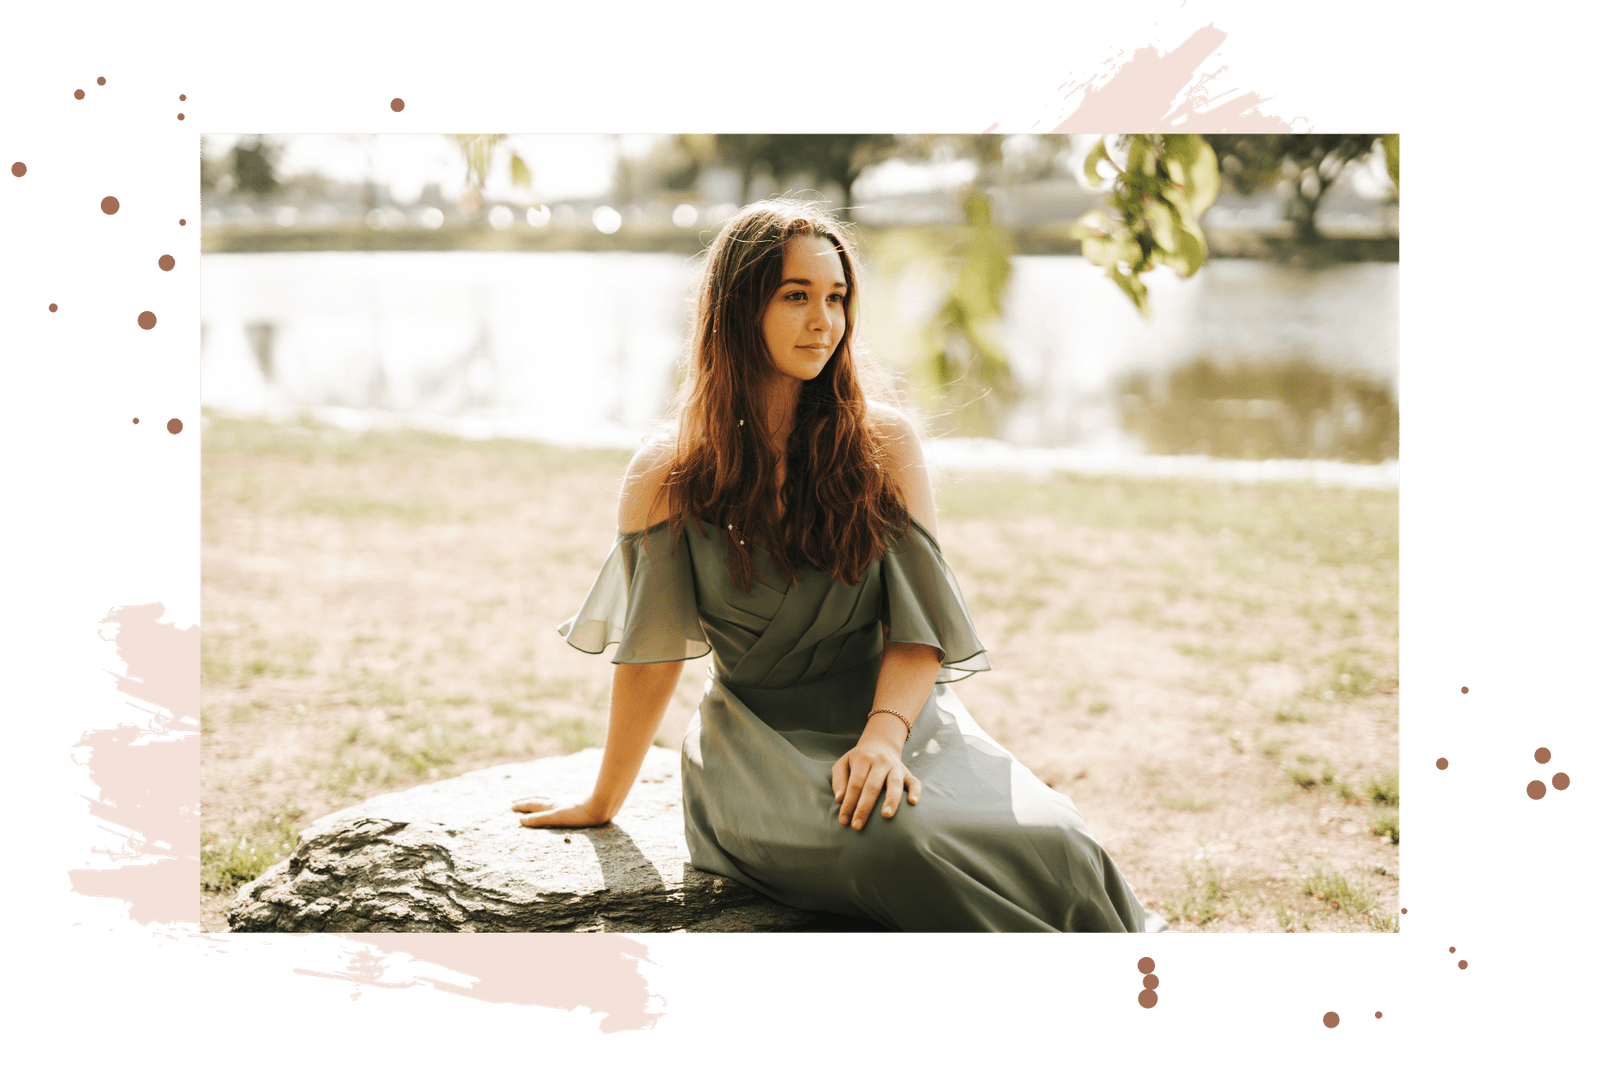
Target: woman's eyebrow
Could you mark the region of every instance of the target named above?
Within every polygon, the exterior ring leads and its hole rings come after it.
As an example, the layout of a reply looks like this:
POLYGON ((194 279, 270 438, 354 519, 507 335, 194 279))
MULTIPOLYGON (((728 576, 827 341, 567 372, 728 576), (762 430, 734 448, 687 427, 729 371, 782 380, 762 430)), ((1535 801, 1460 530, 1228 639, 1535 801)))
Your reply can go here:
MULTIPOLYGON (((800 278, 789 278, 783 280, 780 285, 794 284, 804 286, 812 286, 812 280, 800 278)), ((837 282, 831 287, 837 289, 849 288, 845 282, 837 282)))

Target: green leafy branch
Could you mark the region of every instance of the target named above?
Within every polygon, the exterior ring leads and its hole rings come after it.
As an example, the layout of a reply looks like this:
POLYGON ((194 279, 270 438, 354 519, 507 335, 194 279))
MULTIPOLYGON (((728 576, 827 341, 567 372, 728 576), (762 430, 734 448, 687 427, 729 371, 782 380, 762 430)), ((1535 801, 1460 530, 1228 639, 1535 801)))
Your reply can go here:
POLYGON ((1084 176, 1095 189, 1109 184, 1106 209, 1087 212, 1073 228, 1072 235, 1082 240, 1082 255, 1105 271, 1128 296, 1143 317, 1149 319, 1148 290, 1140 276, 1163 263, 1185 278, 1192 275, 1207 261, 1208 245, 1198 221, 1217 196, 1219 181, 1216 153, 1197 135, 1140 135, 1119 135, 1117 148, 1126 154, 1126 165, 1119 167, 1111 157, 1105 137, 1090 151, 1084 165, 1084 176), (1117 172, 1108 179, 1099 172, 1102 162, 1117 172))

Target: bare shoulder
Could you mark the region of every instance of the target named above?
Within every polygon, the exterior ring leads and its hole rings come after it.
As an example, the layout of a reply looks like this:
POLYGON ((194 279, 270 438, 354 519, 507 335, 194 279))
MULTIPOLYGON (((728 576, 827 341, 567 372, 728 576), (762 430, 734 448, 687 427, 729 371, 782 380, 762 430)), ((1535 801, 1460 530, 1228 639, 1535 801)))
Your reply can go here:
POLYGON ((645 529, 669 518, 665 496, 661 490, 675 452, 674 442, 669 437, 653 437, 646 439, 630 461, 624 478, 618 506, 618 529, 627 532, 645 529))
POLYGON ((923 453, 919 431, 913 420, 904 412, 890 405, 869 401, 869 417, 886 434, 886 454, 891 474, 910 513, 917 521, 937 536, 934 498, 930 475, 923 453))

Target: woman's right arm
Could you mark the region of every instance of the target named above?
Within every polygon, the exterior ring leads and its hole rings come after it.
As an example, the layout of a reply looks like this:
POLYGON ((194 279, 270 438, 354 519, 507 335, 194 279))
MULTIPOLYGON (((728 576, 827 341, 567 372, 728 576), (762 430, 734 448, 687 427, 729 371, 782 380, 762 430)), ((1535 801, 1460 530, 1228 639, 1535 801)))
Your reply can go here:
MULTIPOLYGON (((512 810, 530 814, 520 822, 528 827, 573 828, 605 824, 620 810, 652 744, 683 669, 683 661, 648 664, 617 664, 614 670, 608 726, 601 766, 593 792, 578 804, 562 807, 549 798, 536 797, 517 802, 512 810)), ((636 453, 625 476, 618 512, 618 529, 625 531, 645 529, 667 517, 659 490, 671 458, 671 448, 663 441, 650 441, 636 453)))
POLYGON ((608 726, 600 771, 593 792, 578 804, 561 808, 545 798, 531 798, 514 804, 513 811, 534 813, 521 820, 522 826, 572 828, 600 825, 610 821, 623 805, 660 726, 682 670, 682 661, 642 665, 620 664, 615 667, 608 726))

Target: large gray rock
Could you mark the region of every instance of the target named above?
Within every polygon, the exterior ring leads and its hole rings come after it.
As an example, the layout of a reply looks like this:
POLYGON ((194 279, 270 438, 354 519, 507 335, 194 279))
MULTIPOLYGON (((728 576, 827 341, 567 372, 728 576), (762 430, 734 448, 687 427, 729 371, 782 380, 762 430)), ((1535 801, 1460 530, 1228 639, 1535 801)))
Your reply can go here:
POLYGON ((322 818, 305 828, 292 855, 240 889, 228 915, 234 931, 726 931, 872 930, 875 924, 786 907, 729 879, 700 872, 690 866, 684 834, 677 753, 653 746, 624 807, 610 825, 580 831, 523 828, 509 805, 532 794, 585 795, 595 780, 602 750, 497 767, 379 797, 322 818))

